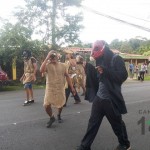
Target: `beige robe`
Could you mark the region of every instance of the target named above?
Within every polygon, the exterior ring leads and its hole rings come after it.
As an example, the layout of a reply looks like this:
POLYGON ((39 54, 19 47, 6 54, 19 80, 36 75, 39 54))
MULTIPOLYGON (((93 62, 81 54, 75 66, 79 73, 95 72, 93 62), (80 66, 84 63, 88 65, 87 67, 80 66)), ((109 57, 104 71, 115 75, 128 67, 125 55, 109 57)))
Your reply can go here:
POLYGON ((84 85, 85 79, 85 72, 82 64, 77 64, 76 69, 77 79, 77 83, 80 87, 80 85, 84 85))
MULTIPOLYGON (((24 62, 24 73, 23 84, 28 83, 33 81, 34 69, 34 68, 31 58, 29 60, 25 61, 24 62)), ((33 57, 32 56, 32 58, 33 58, 33 57)), ((35 59, 35 58, 34 57, 34 59, 35 59)))
POLYGON ((54 64, 48 63, 46 66, 46 85, 44 101, 44 105, 51 105, 57 108, 62 108, 65 103, 66 99, 65 92, 65 73, 67 68, 66 68, 65 64, 61 63, 54 64))

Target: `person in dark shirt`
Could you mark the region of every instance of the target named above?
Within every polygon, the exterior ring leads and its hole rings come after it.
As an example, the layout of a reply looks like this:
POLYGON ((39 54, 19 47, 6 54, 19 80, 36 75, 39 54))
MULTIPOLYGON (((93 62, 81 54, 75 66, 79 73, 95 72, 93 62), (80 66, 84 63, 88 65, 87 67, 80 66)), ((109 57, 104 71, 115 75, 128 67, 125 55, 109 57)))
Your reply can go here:
MULTIPOLYGON (((77 149, 78 150, 91 150, 91 146, 95 138, 100 126, 104 116, 107 118, 114 132, 118 139, 119 144, 116 148, 115 150, 131 150, 130 142, 129 142, 125 124, 123 120, 122 119, 122 114, 128 113, 127 112, 127 111, 124 99, 121 92, 121 86, 123 82, 127 79, 128 75, 123 59, 118 55, 116 55, 110 50, 108 45, 105 41, 101 40, 98 40, 93 44, 91 56, 96 60, 96 65, 95 69, 97 70, 97 75, 95 75, 98 83, 98 88, 95 88, 96 91, 91 91, 93 92, 91 93, 96 93, 92 101, 93 101, 91 113, 86 133, 83 138, 80 145, 77 149)), ((95 72, 93 68, 95 68, 90 65, 90 67, 86 66, 87 78, 88 79, 93 76, 89 73, 91 73, 95 72), (94 71, 88 71, 88 68, 93 70, 94 71)), ((95 81, 89 81, 91 82, 86 81, 87 84, 88 82, 88 87, 94 87, 89 85, 91 83, 95 83, 95 87, 97 85, 95 81)), ((90 99, 91 102, 91 95, 90 93, 88 98, 88 94, 86 98, 86 99, 90 99)), ((93 94, 92 95, 93 98, 93 94)))

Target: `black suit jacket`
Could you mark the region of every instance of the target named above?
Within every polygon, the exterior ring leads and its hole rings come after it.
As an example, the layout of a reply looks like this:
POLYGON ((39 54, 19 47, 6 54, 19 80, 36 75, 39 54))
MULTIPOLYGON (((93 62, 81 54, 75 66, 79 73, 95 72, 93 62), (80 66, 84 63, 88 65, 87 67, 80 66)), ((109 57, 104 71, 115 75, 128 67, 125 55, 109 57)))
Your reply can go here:
POLYGON ((103 60, 98 61, 98 64, 96 65, 101 65, 99 66, 103 67, 103 74, 100 75, 97 71, 93 65, 89 64, 86 65, 85 70, 87 78, 86 81, 86 90, 85 99, 91 102, 92 102, 98 90, 99 82, 100 81, 104 83, 107 88, 109 92, 110 99, 112 103, 113 108, 116 114, 123 114, 127 113, 127 111, 124 99, 122 95, 121 88, 122 83, 127 79, 128 75, 125 65, 124 61, 118 54, 113 60, 113 62, 110 61, 110 64, 111 63, 109 67, 104 63, 103 58, 100 58, 103 60))

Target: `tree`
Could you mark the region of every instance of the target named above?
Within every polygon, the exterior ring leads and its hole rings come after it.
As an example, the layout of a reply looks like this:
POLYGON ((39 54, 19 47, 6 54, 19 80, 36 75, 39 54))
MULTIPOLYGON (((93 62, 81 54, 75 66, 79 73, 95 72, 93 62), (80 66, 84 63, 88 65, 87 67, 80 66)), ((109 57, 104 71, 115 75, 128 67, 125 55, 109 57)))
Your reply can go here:
POLYGON ((133 50, 131 46, 128 41, 124 41, 126 42, 123 42, 121 46, 120 51, 126 53, 132 53, 133 50))
POLYGON ((43 45, 43 43, 37 40, 31 40, 32 31, 18 24, 12 25, 12 24, 7 22, 2 28, 0 31, 0 60, 2 65, 5 69, 9 75, 10 78, 12 74, 12 63, 14 58, 16 59, 17 63, 18 71, 17 75, 20 76, 20 72, 21 72, 23 68, 21 67, 20 67, 23 61, 22 58, 22 54, 23 50, 27 49, 31 50, 31 51, 36 58, 40 61, 41 57, 41 56, 43 53, 44 52, 40 50, 44 50, 47 51, 49 46, 43 45))
POLYGON ((112 49, 116 49, 120 51, 120 52, 129 53, 135 53, 144 54, 142 53, 148 51, 150 46, 148 45, 150 45, 149 42, 150 44, 149 40, 145 39, 147 38, 139 37, 135 37, 137 38, 132 38, 128 40, 123 41, 119 41, 118 39, 113 40, 110 44, 110 48, 112 49))
POLYGON ((28 28, 21 27, 19 24, 13 25, 10 23, 6 23, 2 28, 0 31, 0 55, 4 56, 3 57, 3 59, 6 63, 9 59, 10 62, 15 56, 19 56, 17 55, 19 54, 21 49, 23 48, 21 47, 27 47, 24 45, 28 45, 28 42, 31 38, 32 31, 27 29, 28 28))
POLYGON ((148 40, 146 41, 141 42, 140 46, 138 50, 140 54, 148 55, 148 53, 150 53, 147 51, 150 51, 150 40, 148 40), (146 52, 147 52, 148 52, 147 54, 146 52))
POLYGON ((42 0, 25 0, 26 4, 25 8, 17 8, 19 9, 15 14, 17 17, 20 23, 25 26, 34 31, 34 35, 35 33, 41 36, 44 43, 46 43, 51 44, 53 49, 57 49, 57 47, 63 44, 68 44, 77 43, 79 40, 79 33, 82 26, 80 23, 83 20, 82 15, 80 12, 73 15, 70 14, 71 11, 68 11, 71 7, 73 11, 74 6, 80 6, 80 4, 82 0, 46 0, 48 1, 42 0))
POLYGON ((129 41, 129 43, 132 48, 134 53, 138 53, 139 48, 143 42, 143 38, 138 38, 140 37, 136 38, 131 38, 129 41))
POLYGON ((113 49, 115 49, 120 50, 122 43, 123 42, 118 40, 120 39, 114 39, 110 44, 110 48, 113 49))

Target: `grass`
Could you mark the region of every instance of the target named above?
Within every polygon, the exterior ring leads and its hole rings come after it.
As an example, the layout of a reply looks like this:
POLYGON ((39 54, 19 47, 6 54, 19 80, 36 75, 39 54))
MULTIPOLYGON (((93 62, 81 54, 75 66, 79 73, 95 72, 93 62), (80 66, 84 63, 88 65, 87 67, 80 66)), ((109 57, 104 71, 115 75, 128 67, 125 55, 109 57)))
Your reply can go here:
MULTIPOLYGON (((23 90, 24 88, 22 84, 17 84, 19 85, 6 86, 0 87, 0 91, 14 91, 23 90)), ((45 85, 33 85, 33 89, 44 89, 45 87, 45 85)))
POLYGON ((144 79, 146 81, 150 81, 150 75, 146 75, 144 79))
POLYGON ((21 88, 23 87, 15 86, 2 86, 4 87, 0 87, 0 91, 15 91, 23 89, 21 88))
MULTIPOLYGON (((0 92, 3 91, 14 91, 23 90, 24 88, 22 84, 15 84, 17 85, 8 86, 0 87, 0 92)), ((38 84, 33 84, 33 89, 44 89, 45 87, 45 85, 44 84, 40 84, 36 85, 38 84)), ((150 81, 150 75, 146 75, 144 79, 146 81, 150 81)))

